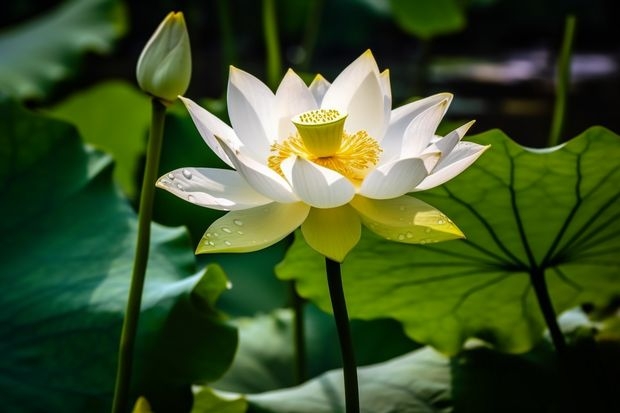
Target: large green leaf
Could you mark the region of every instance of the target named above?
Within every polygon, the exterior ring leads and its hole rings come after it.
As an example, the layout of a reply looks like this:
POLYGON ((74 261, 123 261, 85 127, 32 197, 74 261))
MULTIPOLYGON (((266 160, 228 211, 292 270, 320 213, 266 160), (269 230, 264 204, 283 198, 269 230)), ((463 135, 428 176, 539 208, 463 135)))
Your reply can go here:
POLYGON ((463 7, 458 0, 435 0, 431 1, 421 0, 389 0, 391 11, 396 22, 402 29, 411 34, 426 39, 439 35, 454 32, 463 29, 466 23, 463 7))
POLYGON ((119 81, 109 81, 98 84, 87 90, 81 91, 62 102, 51 110, 51 115, 58 118, 74 124, 78 129, 84 141, 112 155, 115 161, 114 177, 126 194, 132 199, 137 199, 137 185, 139 173, 139 162, 145 151, 146 145, 146 134, 150 119, 150 100, 147 95, 127 83, 119 81))
POLYGON ((0 91, 19 99, 43 99, 56 83, 75 71, 81 55, 87 52, 105 53, 110 50, 114 41, 125 32, 126 26, 124 9, 120 0, 73 0, 64 4, 52 12, 33 20, 3 32, 0 36, 0 91))
MULTIPOLYGON (((428 343, 447 353, 458 353, 467 337, 479 337, 508 352, 524 352, 540 339, 544 324, 530 281, 530 277, 545 277, 555 309, 560 312, 584 302, 603 305, 614 294, 620 294, 620 212, 617 205, 620 194, 620 138, 602 127, 595 127, 560 147, 550 150, 532 150, 519 146, 499 131, 491 131, 471 138, 477 143, 493 145, 491 149, 463 174, 441 187, 415 195, 446 213, 466 233, 466 240, 416 246, 389 242, 367 233, 343 264, 343 276, 351 317, 366 319, 392 317, 402 322, 408 334, 417 341, 428 343)), ((299 293, 326 310, 330 309, 322 258, 306 246, 301 237, 297 238, 277 272, 282 279, 295 279, 299 293)))
MULTIPOLYGON (((0 213, 4 218, 0 223, 0 305, 2 309, 0 317, 0 398, 3 412, 103 412, 109 410, 115 373, 118 342, 134 255, 137 224, 135 214, 111 183, 111 163, 109 158, 83 147, 74 128, 60 121, 53 121, 28 112, 13 103, 2 101, 0 105, 0 213)), ((237 341, 236 330, 222 321, 210 304, 227 285, 220 271, 210 266, 204 275, 197 272, 191 245, 184 230, 164 228, 154 225, 136 356, 135 393, 145 395, 156 411, 187 411, 191 402, 190 385, 197 381, 214 381, 227 369, 233 357, 237 341)))

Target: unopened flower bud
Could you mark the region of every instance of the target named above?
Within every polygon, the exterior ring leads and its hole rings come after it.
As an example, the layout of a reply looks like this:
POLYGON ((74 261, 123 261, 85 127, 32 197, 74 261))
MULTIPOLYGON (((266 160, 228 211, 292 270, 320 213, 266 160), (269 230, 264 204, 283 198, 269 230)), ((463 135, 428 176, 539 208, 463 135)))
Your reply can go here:
POLYGON ((182 12, 171 12, 166 17, 148 41, 139 58, 136 71, 138 83, 141 89, 153 96, 170 102, 186 92, 191 78, 191 53, 188 33, 182 12))

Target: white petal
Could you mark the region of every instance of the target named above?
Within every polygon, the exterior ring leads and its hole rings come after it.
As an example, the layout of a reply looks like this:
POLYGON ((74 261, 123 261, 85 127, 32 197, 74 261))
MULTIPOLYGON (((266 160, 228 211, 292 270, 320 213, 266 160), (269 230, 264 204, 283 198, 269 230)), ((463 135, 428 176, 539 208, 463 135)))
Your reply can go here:
POLYGON ((244 210, 232 211, 217 220, 208 228, 196 250, 196 253, 239 252, 250 252, 260 250, 276 243, 291 233, 302 224, 308 215, 310 207, 302 202, 287 204, 273 203, 244 210))
POLYGON ((222 146, 229 158, 233 162, 234 166, 251 187, 261 194, 275 201, 283 203, 288 203, 298 201, 298 200, 287 181, 267 166, 240 152, 231 149, 221 142, 222 146))
POLYGON ((340 174, 332 170, 313 163, 302 158, 296 157, 290 157, 283 161, 281 165, 282 170, 297 196, 309 205, 319 208, 331 208, 346 204, 352 199, 355 194, 355 189, 352 183, 346 178, 340 174))
POLYGON ((444 100, 448 100, 449 103, 452 99, 452 95, 448 93, 442 93, 412 102, 392 110, 390 115, 389 126, 381 143, 383 151, 381 158, 380 163, 387 162, 400 155, 405 131, 413 119, 422 112, 444 100))
POLYGON ((158 179, 156 186, 166 190, 180 198, 201 206, 225 211, 251 208, 272 202, 272 200, 263 196, 250 187, 237 171, 209 168, 182 168, 171 172, 158 179))
POLYGON ((317 104, 320 107, 325 94, 331 85, 324 77, 319 74, 313 79, 309 87, 309 88, 314 97, 317 104))
POLYGON ((414 190, 419 191, 429 189, 445 183, 459 174, 471 165, 484 151, 490 147, 468 142, 460 142, 448 155, 440 160, 431 174, 422 181, 414 190))
POLYGON ((227 95, 228 111, 232 126, 243 145, 243 152, 257 159, 266 159, 269 153, 271 143, 277 138, 277 129, 275 111, 275 97, 271 90, 259 80, 250 74, 231 66, 230 72, 227 95))
POLYGON ((369 49, 342 71, 333 82, 325 94, 320 107, 328 109, 347 110, 353 98, 360 86, 365 80, 369 74, 373 74, 375 77, 379 77, 379 71, 375 60, 369 49))
POLYGON ((422 153, 429 144, 435 135, 436 130, 447 110, 449 103, 448 99, 444 99, 428 108, 416 116, 407 127, 404 133, 401 151, 401 157, 408 157, 417 156, 422 153))
POLYGON ((242 145, 233 129, 227 125, 218 118, 191 100, 185 97, 179 96, 180 100, 184 103, 198 131, 203 139, 212 151, 223 161, 232 167, 233 165, 221 147, 215 136, 226 142, 231 148, 238 148, 242 145))
POLYGON ((345 124, 345 131, 351 134, 361 131, 366 131, 368 135, 379 142, 384 135, 387 122, 385 120, 384 97, 378 77, 373 73, 369 73, 357 90, 353 95, 348 105, 345 110, 348 114, 345 124))
POLYGON ((476 121, 471 121, 454 130, 448 134, 444 137, 437 140, 434 145, 441 153, 441 159, 445 158, 455 147, 465 135, 469 129, 476 121))
POLYGON ((292 117, 301 113, 319 108, 312 93, 299 76, 294 71, 289 69, 280 84, 276 92, 276 110, 278 125, 277 137, 279 141, 286 139, 296 133, 296 129, 291 120, 292 117))
POLYGON ((391 86, 389 74, 390 74, 388 69, 387 69, 380 73, 379 79, 384 97, 384 121, 383 132, 381 136, 376 138, 380 141, 382 140, 389 124, 391 109, 392 101, 391 86))
MULTIPOLYGON (((428 174, 424 159, 418 158, 410 158, 397 160, 381 166, 375 169, 368 174, 364 180, 358 194, 375 199, 388 199, 398 197, 412 191, 428 174)), ((425 156, 439 158, 439 153, 432 155, 425 156)))

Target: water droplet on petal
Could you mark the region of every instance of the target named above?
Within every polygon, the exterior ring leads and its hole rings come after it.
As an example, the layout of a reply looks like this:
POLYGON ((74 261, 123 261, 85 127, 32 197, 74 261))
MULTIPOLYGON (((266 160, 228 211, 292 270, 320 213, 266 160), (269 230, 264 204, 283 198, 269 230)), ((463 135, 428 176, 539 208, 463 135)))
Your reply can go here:
POLYGON ((161 184, 168 186, 170 185, 170 181, 166 179, 162 179, 158 182, 161 184))
POLYGON ((209 238, 213 235, 212 234, 208 232, 205 234, 205 238, 209 238))
POLYGON ((398 236, 398 240, 402 240, 401 241, 405 239, 405 235, 403 234, 399 234, 398 236))
POLYGON ((179 183, 176 184, 178 185, 176 185, 179 190, 183 191, 185 190, 183 186, 179 183))
POLYGON ((183 176, 187 179, 192 179, 192 172, 188 169, 183 169, 182 172, 183 176))
POLYGON ((215 243, 212 241, 208 241, 208 245, 213 246, 215 246, 215 243))
POLYGON ((230 241, 226 240, 225 239, 224 244, 228 246, 232 245, 232 243, 230 241))
POLYGON ((409 239, 413 238, 413 233, 411 232, 407 232, 406 234, 406 238, 410 238, 409 239))
POLYGON ((196 200, 194 196, 192 195, 188 195, 187 198, 188 201, 192 203, 196 203, 196 200))
POLYGON ((244 234, 244 232, 239 230, 238 232, 237 230, 237 234, 242 235, 244 234))
POLYGON ((168 173, 167 176, 170 180, 174 180, 175 178, 174 174, 172 173, 168 173))
POLYGON ((219 237, 219 233, 215 232, 213 234, 214 237, 219 237))
POLYGON ((439 219, 437 222, 438 226, 439 225, 445 224, 446 221, 443 219, 439 219))
POLYGON ((221 230, 226 233, 229 234, 233 232, 227 227, 222 227, 221 230))
POLYGON ((233 220, 233 223, 238 226, 243 226, 243 222, 241 220, 237 219, 233 220))

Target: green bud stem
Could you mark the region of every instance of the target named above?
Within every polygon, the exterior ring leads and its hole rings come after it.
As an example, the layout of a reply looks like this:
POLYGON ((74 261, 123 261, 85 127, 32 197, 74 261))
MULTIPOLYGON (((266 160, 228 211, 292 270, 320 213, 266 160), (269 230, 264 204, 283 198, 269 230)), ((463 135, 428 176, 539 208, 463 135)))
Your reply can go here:
POLYGON ((154 194, 159 164, 163 135, 166 107, 158 98, 152 98, 152 115, 146 162, 141 192, 138 219, 138 231, 136 251, 128 300, 120 339, 115 390, 111 413, 120 413, 125 412, 128 406, 132 372, 134 347, 139 318, 143 290, 149 253, 151 224, 154 194))

